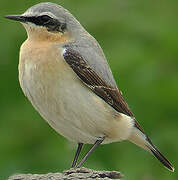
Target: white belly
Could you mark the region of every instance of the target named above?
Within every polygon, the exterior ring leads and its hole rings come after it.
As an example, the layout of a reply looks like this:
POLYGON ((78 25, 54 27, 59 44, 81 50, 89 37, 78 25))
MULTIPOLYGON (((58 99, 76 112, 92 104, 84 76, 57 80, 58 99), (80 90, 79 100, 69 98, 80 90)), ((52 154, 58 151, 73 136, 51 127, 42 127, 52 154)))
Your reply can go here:
POLYGON ((108 143, 127 139, 130 134, 133 122, 130 118, 122 114, 118 113, 90 90, 89 88, 85 86, 63 59, 51 54, 52 59, 47 59, 44 54, 43 58, 33 60, 32 57, 26 58, 21 53, 21 58, 19 66, 20 71, 19 76, 20 83, 24 93, 32 103, 35 108, 48 123, 60 134, 72 141, 92 144, 100 137, 106 136, 104 143, 108 143))

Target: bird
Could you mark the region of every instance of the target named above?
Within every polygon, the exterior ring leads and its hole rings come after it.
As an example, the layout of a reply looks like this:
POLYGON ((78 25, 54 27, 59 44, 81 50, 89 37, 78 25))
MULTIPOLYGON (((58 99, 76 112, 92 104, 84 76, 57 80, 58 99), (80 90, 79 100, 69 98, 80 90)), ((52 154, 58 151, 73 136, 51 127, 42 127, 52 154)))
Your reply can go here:
POLYGON ((27 34, 27 38, 20 48, 19 67, 19 80, 22 90, 33 106, 50 126, 61 135, 69 140, 78 144, 78 146, 72 164, 73 168, 81 167, 96 148, 101 144, 107 144, 127 140, 133 143, 154 155, 167 169, 174 172, 174 167, 152 142, 137 121, 123 97, 122 93, 117 86, 103 51, 95 38, 89 34, 76 18, 67 10, 61 6, 57 4, 49 2, 42 2, 31 7, 22 14, 18 15, 9 15, 4 17, 13 20, 18 21, 25 27, 27 34), (78 163, 78 159, 81 151, 84 144, 92 144, 91 148, 78 163))

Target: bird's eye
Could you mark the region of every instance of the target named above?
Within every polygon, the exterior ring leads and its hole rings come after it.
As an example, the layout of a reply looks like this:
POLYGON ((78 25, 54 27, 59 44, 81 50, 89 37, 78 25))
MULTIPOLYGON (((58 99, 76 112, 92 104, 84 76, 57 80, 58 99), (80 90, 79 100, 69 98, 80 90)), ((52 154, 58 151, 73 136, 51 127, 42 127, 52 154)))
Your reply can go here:
POLYGON ((38 19, 41 25, 42 23, 44 25, 49 23, 50 22, 52 18, 47 15, 41 15, 43 16, 39 16, 38 19))
POLYGON ((43 15, 41 16, 40 17, 43 22, 46 22, 50 20, 52 18, 47 15, 43 15))

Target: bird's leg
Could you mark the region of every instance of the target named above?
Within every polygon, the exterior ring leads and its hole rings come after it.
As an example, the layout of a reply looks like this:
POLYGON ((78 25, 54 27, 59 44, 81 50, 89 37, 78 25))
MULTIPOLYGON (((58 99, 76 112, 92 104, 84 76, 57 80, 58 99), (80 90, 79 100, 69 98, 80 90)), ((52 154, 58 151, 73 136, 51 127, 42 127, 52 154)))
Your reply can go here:
POLYGON ((78 164, 76 167, 79 168, 88 158, 91 154, 96 148, 97 147, 104 141, 105 137, 100 138, 102 139, 97 140, 88 152, 78 164))
POLYGON ((75 155, 72 165, 72 168, 76 166, 77 160, 81 151, 82 147, 83 147, 83 143, 78 143, 78 147, 76 152, 75 155))

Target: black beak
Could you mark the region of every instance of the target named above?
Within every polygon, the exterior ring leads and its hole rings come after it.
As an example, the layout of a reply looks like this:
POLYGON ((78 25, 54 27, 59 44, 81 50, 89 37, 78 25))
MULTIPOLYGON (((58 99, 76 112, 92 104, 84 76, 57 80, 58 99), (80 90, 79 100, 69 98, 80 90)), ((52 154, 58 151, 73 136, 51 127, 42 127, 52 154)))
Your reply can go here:
POLYGON ((22 22, 26 22, 26 18, 24 16, 20 15, 7 15, 9 16, 5 16, 5 18, 13 20, 22 22))

